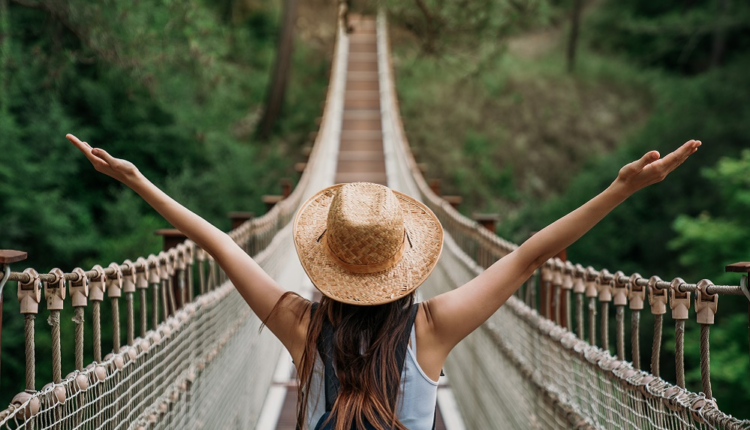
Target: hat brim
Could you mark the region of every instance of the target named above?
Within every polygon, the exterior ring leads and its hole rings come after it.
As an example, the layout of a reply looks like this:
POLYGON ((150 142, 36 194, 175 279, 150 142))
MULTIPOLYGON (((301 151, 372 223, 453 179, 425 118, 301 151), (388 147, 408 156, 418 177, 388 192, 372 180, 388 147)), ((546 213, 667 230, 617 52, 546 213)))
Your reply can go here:
POLYGON ((334 196, 343 183, 321 190, 303 204, 295 217, 293 227, 293 236, 296 250, 303 268, 317 289, 324 295, 339 302, 357 305, 377 305, 392 302, 410 294, 422 284, 433 270, 441 254, 443 243, 443 229, 438 219, 430 209, 420 202, 402 193, 392 190, 400 203, 409 242, 401 260, 389 269, 374 273, 354 273, 346 270, 332 260, 323 248, 324 244, 318 240, 327 227, 328 211, 334 196))

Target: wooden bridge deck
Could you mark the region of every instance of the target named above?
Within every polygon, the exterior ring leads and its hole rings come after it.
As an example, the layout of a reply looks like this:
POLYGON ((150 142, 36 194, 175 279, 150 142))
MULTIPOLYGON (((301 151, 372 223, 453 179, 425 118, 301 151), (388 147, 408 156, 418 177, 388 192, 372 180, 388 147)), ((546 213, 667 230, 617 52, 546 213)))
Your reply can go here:
MULTIPOLYGON (((376 30, 375 19, 350 15, 350 20, 353 30, 350 35, 346 86, 341 138, 335 183, 356 182, 370 182, 387 185, 387 181, 382 136, 382 128, 378 74, 376 30)), ((296 382, 289 382, 287 386, 287 392, 275 430, 296 430, 296 415, 297 387, 296 382)), ((445 425, 438 409, 436 430, 445 430, 445 425)), ((291 381, 295 381, 296 375, 291 375, 291 381)))
POLYGON ((349 36, 349 49, 342 129, 335 183, 356 182, 370 182, 387 185, 387 181, 382 138, 382 127, 378 76, 377 45, 375 30, 375 20, 351 16, 352 32, 349 36))

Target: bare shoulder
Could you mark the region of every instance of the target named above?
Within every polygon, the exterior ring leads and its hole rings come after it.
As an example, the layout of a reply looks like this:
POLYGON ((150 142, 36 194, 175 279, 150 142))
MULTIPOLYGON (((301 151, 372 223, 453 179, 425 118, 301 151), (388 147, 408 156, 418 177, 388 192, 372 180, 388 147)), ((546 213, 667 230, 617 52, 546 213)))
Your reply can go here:
POLYGON ((296 294, 291 293, 282 296, 266 322, 266 326, 279 338, 292 356, 295 362, 299 362, 305 347, 311 316, 312 303, 308 300, 296 294))
POLYGON ((438 380, 446 359, 450 351, 440 339, 434 323, 431 300, 419 303, 419 309, 415 321, 415 329, 417 341, 416 347, 418 364, 429 378, 434 380, 438 380))

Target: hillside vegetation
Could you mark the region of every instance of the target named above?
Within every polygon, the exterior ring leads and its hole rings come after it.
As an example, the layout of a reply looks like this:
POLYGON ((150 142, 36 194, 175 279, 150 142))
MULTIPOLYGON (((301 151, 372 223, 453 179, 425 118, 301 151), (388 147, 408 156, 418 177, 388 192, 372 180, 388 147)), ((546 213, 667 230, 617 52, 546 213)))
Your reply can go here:
MULTIPOLYGON (((750 103, 750 3, 717 1, 638 0, 621 2, 610 0, 585 3, 574 72, 566 72, 566 51, 572 1, 529 2, 531 10, 516 11, 522 18, 497 24, 491 32, 467 40, 451 36, 439 39, 437 51, 425 48, 431 21, 451 30, 451 12, 441 13, 441 2, 423 2, 430 14, 414 12, 410 21, 395 17, 396 65, 403 119, 411 145, 427 168, 427 177, 442 178, 444 193, 464 196, 463 213, 496 212, 502 216, 497 232, 517 243, 600 192, 614 179, 620 167, 654 148, 665 154, 688 139, 701 139, 704 144, 697 155, 662 183, 638 193, 568 250, 573 262, 668 279, 678 276, 693 282, 707 277, 718 283, 739 284, 739 275, 723 273, 724 265, 750 258, 749 183, 750 173, 750 103)), ((746 419, 750 376, 748 363, 747 304, 743 297, 722 297, 716 324, 712 330, 712 380, 720 408, 746 419)), ((697 325, 692 323, 686 335, 688 388, 700 392, 697 325)), ((662 353, 663 376, 674 382, 673 330, 665 330, 667 351, 662 353)), ((645 317, 640 345, 650 345, 650 314, 645 317)), ((650 349, 641 347, 643 363, 650 359, 650 349)))
MULTIPOLYGON (((55 266, 67 271, 160 252, 162 242, 152 231, 169 226, 135 194, 97 172, 63 137, 70 132, 116 156, 133 161, 158 187, 223 229, 229 229, 228 210, 264 212, 261 195, 280 193, 278 181, 281 177, 295 178, 293 164, 301 159, 301 149, 316 126, 324 96, 335 25, 335 8, 332 2, 314 1, 302 7, 285 107, 269 139, 256 138, 256 125, 266 99, 268 81, 276 53, 280 4, 248 0, 241 1, 145 0, 133 2, 92 2, 85 0, 0 0, 0 190, 0 249, 19 249, 29 252, 29 260, 13 266, 17 271, 29 266, 45 272, 55 266)), ((23 325, 14 288, 4 288, 0 410, 24 387, 23 325)), ((49 328, 37 321, 37 389, 52 379, 49 328)), ((73 339, 72 308, 63 310, 63 374, 73 370, 73 339)), ((103 351, 111 348, 110 318, 103 318, 103 351)), ((90 342, 86 347, 86 363, 92 360, 90 342)))

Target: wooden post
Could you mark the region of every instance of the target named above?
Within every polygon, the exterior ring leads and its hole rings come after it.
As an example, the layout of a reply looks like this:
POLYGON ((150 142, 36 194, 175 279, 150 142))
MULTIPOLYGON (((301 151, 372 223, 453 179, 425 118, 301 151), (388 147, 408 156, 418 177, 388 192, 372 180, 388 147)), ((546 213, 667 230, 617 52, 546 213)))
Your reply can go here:
POLYGON ((188 238, 183 233, 176 229, 172 228, 167 228, 163 229, 158 229, 153 233, 158 236, 162 236, 163 240, 163 251, 167 251, 172 248, 184 242, 188 238))
POLYGON ((742 273, 746 274, 741 278, 741 286, 747 297, 748 301, 748 335, 750 339, 750 296, 748 292, 750 288, 750 262, 740 262, 738 263, 730 264, 725 267, 726 272, 742 273))
POLYGON ((284 199, 290 196, 292 191, 292 181, 288 178, 281 178, 280 182, 282 189, 282 198, 284 199))
POLYGON ((283 200, 283 196, 277 195, 263 195, 262 197, 262 201, 266 206, 266 212, 269 212, 276 204, 282 200, 283 200))
POLYGON ((234 211, 228 213, 228 217, 231 221, 231 230, 235 230, 245 222, 254 218, 254 212, 248 212, 234 211))
MULTIPOLYGON (((228 217, 231 221, 231 230, 234 230, 238 228, 243 224, 249 220, 252 220, 254 217, 254 212, 229 212, 228 217)), ((240 245, 244 251, 250 255, 252 255, 252 243, 254 239, 252 230, 249 236, 242 239, 242 243, 240 245)))
POLYGON ((440 179, 434 178, 429 181, 429 185, 431 189, 435 195, 440 196, 441 194, 441 183, 440 179))
POLYGON ((302 175, 307 166, 307 163, 305 162, 299 162, 294 164, 294 169, 298 174, 302 175))
POLYGON ((10 274, 10 264, 17 262, 22 261, 27 259, 27 253, 23 251, 9 250, 0 250, 0 267, 2 267, 2 271, 0 281, 0 361, 1 363, 2 343, 2 327, 3 305, 3 288, 7 281, 10 274))
POLYGON ((481 226, 485 228, 494 234, 495 234, 496 230, 496 225, 500 218, 499 214, 493 213, 481 214, 477 213, 473 215, 473 219, 478 222, 481 226))
POLYGON ((447 202, 457 211, 459 207, 462 202, 462 198, 461 196, 453 195, 446 195, 441 197, 447 202))
POLYGON ((290 179, 286 178, 282 178, 279 182, 281 186, 282 190, 282 195, 263 195, 262 198, 263 203, 266 205, 266 212, 270 211, 277 203, 291 195, 292 189, 292 183, 290 179))

